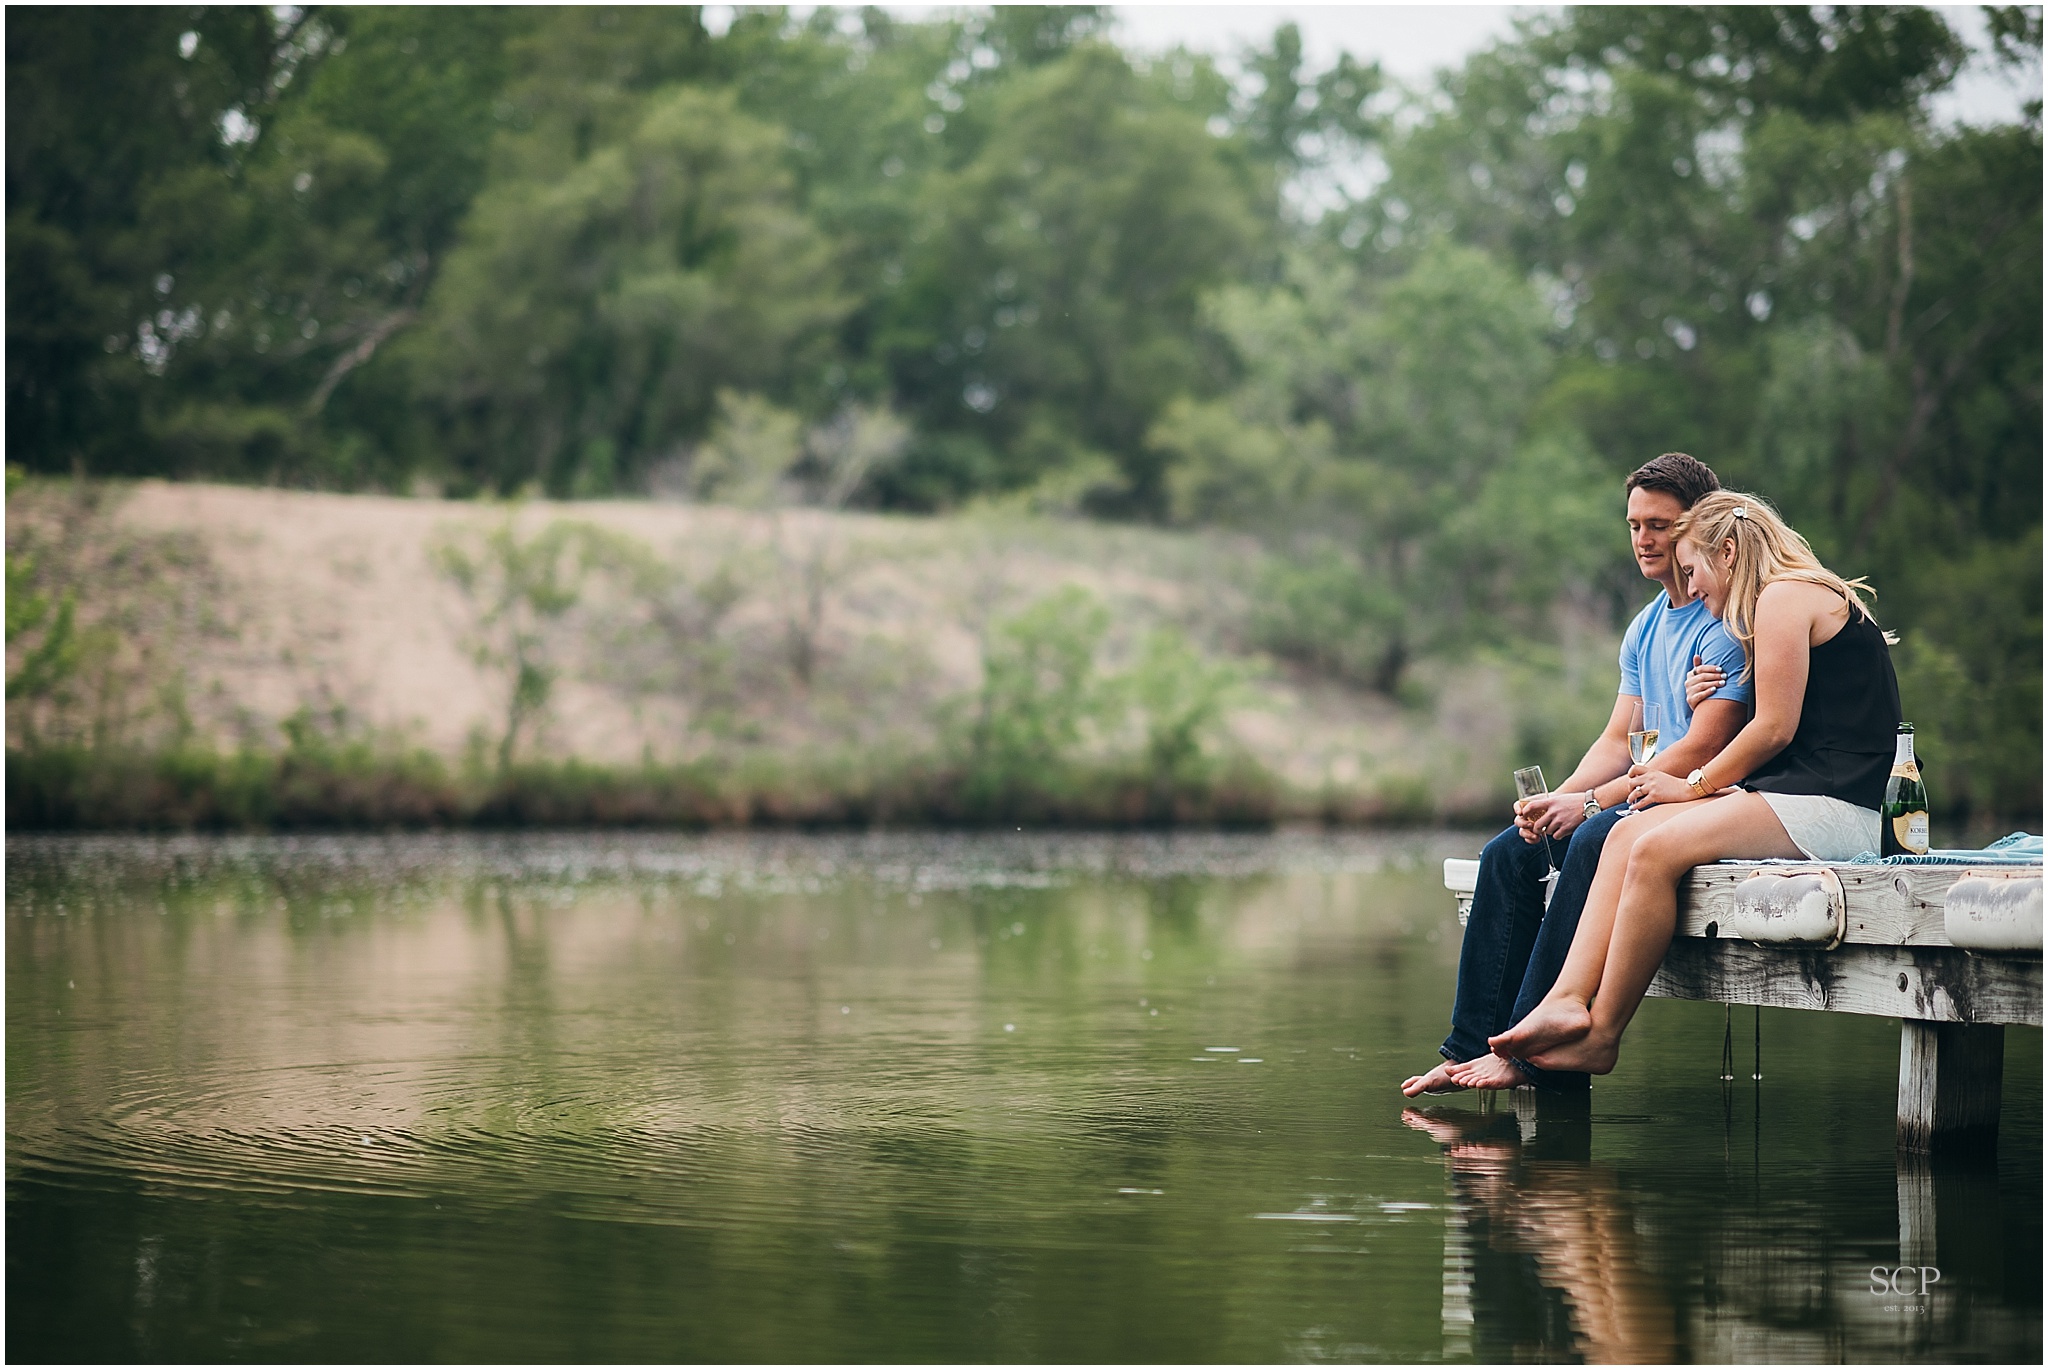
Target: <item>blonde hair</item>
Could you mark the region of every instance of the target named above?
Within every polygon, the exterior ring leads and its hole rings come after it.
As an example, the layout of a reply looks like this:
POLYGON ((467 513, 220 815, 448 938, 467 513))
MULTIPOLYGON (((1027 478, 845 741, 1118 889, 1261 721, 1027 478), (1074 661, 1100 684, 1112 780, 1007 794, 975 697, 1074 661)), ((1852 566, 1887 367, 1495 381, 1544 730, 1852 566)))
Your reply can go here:
POLYGON ((1746 662, 1742 678, 1747 680, 1754 671, 1755 609, 1765 586, 1776 580, 1796 580, 1823 586, 1844 597, 1862 617, 1877 622, 1863 595, 1876 593, 1864 579, 1845 580, 1823 566, 1804 537, 1788 525, 1768 502, 1757 496, 1729 491, 1715 491, 1700 498, 1674 525, 1674 536, 1714 555, 1729 540, 1734 543, 1734 561, 1728 570, 1729 588, 1722 621, 1744 649, 1746 662))

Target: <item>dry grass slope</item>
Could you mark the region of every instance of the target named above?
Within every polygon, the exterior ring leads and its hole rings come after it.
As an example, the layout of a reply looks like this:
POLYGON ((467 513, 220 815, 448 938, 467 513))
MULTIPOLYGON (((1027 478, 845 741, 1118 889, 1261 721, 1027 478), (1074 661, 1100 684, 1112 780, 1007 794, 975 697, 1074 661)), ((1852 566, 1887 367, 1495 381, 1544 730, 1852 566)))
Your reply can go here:
MULTIPOLYGON (((1260 551, 1246 540, 982 512, 937 519, 646 502, 495 505, 145 481, 128 487, 29 483, 8 502, 8 550, 31 560, 38 588, 77 603, 78 669, 60 686, 9 706, 10 772, 42 756, 44 779, 92 772, 106 822, 187 823, 550 821, 943 821, 974 816, 943 797, 985 684, 984 666, 1021 610, 1071 586, 1107 613, 1092 659, 1099 680, 1130 679, 1161 628, 1178 635, 1188 672, 1225 666, 1240 681, 1206 738, 1208 798, 1196 804, 1144 793, 1144 711, 1089 715, 1070 758, 1092 780, 1029 815, 1048 821, 1242 821, 1293 815, 1351 819, 1460 816, 1496 803, 1517 723, 1501 669, 1473 664, 1435 674, 1427 707, 1404 706, 1261 656, 1246 629, 1260 551), (163 758, 176 754, 268 767, 261 803, 207 802, 182 816, 163 758), (378 779, 342 784, 360 762, 378 779)), ((9 641, 10 674, 33 643, 9 641)))

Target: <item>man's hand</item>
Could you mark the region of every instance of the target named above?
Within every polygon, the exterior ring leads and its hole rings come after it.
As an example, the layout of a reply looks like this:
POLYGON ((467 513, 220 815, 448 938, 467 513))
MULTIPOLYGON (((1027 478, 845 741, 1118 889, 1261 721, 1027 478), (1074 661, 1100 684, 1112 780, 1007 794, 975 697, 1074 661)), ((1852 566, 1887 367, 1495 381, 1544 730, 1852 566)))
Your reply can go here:
POLYGON ((1725 685, 1727 676, 1721 667, 1703 662, 1700 655, 1693 656, 1693 665, 1686 677, 1684 692, 1688 710, 1695 710, 1725 685))
POLYGON ((1585 819, 1584 808, 1587 792, 1552 793, 1517 802, 1514 807, 1515 823, 1524 841, 1532 845, 1544 837, 1566 839, 1585 819))

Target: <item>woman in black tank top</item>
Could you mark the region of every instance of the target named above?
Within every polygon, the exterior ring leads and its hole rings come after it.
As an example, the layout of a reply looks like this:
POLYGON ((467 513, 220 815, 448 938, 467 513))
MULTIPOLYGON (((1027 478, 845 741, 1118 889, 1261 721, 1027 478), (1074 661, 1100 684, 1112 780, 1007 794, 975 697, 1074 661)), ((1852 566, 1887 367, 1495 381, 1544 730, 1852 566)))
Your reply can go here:
POLYGON ((1885 634, 1852 597, 1848 622, 1832 637, 1809 649, 1807 674, 1796 730, 1784 749, 1754 769, 1738 783, 1745 789, 1778 794, 1830 796, 1871 811, 1881 807, 1893 759, 1901 713, 1899 692, 1885 634))
POLYGON ((1716 758, 1684 780, 1637 766, 1632 813, 1611 831, 1565 967, 1548 997, 1516 1026, 1488 1042, 1495 1056, 1548 1069, 1608 1073, 1617 1060, 1620 1038, 1662 960, 1675 928, 1677 886, 1692 867, 1726 858, 1832 856, 1813 848, 1877 842, 1876 814, 1888 774, 1901 705, 1888 640, 1860 599, 1861 582, 1845 581, 1822 566, 1806 543, 1760 498, 1722 491, 1703 497, 1679 524, 1677 555, 1695 593, 1743 645, 1756 694, 1756 715, 1716 758))

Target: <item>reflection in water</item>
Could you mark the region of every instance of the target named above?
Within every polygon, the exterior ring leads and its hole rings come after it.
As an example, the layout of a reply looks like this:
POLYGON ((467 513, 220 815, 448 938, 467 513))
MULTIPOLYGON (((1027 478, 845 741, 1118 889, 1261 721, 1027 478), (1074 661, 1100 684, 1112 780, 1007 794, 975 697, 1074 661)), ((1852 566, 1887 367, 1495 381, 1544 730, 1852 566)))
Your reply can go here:
POLYGON ((1719 1010, 1654 1000, 1632 1030, 1643 1044, 1576 1119, 1505 1097, 1403 1115, 1396 1084, 1441 1035, 1459 935, 1436 862, 1472 848, 1463 837, 576 836, 9 841, 7 864, 7 1351, 11 1359, 865 1360, 2039 1359, 2039 1033, 2009 1040, 2005 1127, 1996 1161, 1896 1172, 1890 1143, 1896 1026, 1815 1014, 1772 1017, 1766 1081, 1722 1109, 1719 1010), (1927 1299, 1873 1298, 1869 1268, 1910 1260, 1944 1272, 1927 1299))
POLYGON ((1590 1122, 1582 1100, 1564 1100, 1560 1112, 1578 1107, 1580 1116, 1548 1119, 1524 1144, 1524 1128, 1513 1114, 1484 1114, 1449 1108, 1404 1110, 1403 1121, 1442 1144, 1459 1221, 1454 1232, 1463 1248, 1446 1266, 1468 1274, 1451 1301, 1470 1312, 1449 1321, 1473 1324, 1473 1354, 1482 1362, 1549 1360, 1575 1355, 1596 1363, 1667 1363, 1677 1359, 1679 1346, 1672 1303, 1641 1257, 1624 1188, 1612 1168, 1590 1162, 1590 1122))

